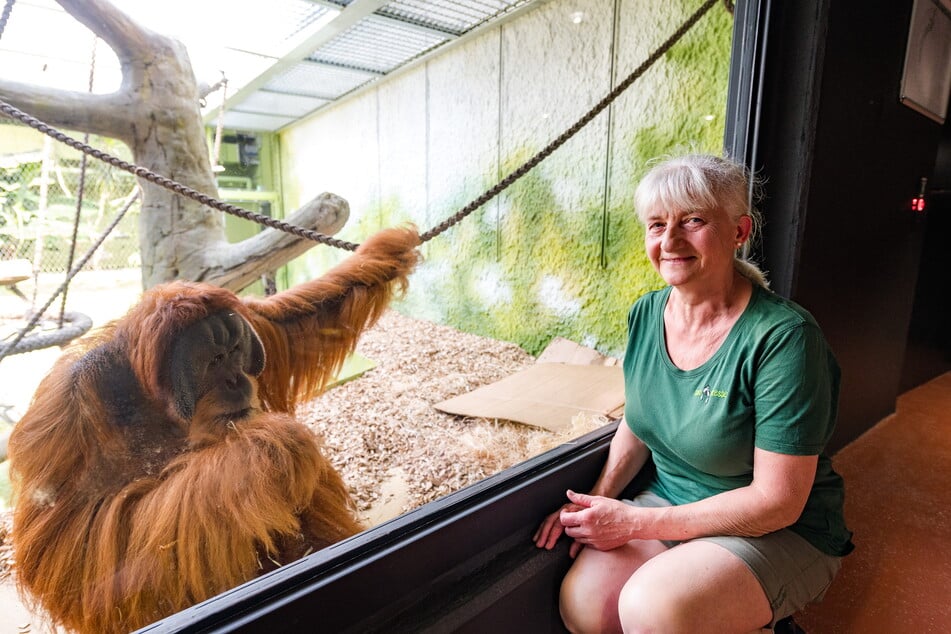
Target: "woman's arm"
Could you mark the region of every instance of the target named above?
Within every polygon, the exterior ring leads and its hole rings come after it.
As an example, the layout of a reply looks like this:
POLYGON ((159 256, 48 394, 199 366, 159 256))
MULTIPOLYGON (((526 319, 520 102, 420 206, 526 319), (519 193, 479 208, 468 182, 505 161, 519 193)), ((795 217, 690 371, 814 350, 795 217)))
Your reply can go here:
POLYGON ((802 512, 814 481, 818 457, 785 455, 756 448, 754 452, 754 467, 753 480, 750 485, 722 493, 690 504, 660 508, 639 508, 601 496, 569 494, 569 498, 582 509, 564 511, 559 518, 566 534, 581 543, 603 550, 617 547, 633 539, 685 540, 703 536, 720 535, 757 536, 776 531, 795 523, 802 512))
POLYGON ((597 495, 605 497, 615 498, 620 495, 625 488, 645 464, 650 454, 649 450, 646 446, 630 429, 625 420, 622 419, 612 440, 607 458, 600 475, 590 491, 590 495, 597 495))

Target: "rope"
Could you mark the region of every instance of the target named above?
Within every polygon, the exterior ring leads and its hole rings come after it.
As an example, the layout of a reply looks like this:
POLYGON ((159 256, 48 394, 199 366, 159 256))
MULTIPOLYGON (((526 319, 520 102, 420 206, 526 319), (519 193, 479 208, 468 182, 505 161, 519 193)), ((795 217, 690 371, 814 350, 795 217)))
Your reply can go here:
POLYGON ((223 122, 225 110, 225 106, 227 95, 227 85, 228 81, 222 72, 222 78, 215 86, 220 86, 222 90, 221 101, 219 108, 216 125, 216 130, 214 138, 213 153, 213 170, 223 169, 220 165, 220 153, 223 131, 223 122))
POLYGON ((15 3, 15 0, 7 0, 3 10, 0 14, 0 37, 2 37, 3 32, 9 19, 11 12, 15 3))
POLYGON ((19 347, 20 343, 25 339, 28 332, 33 329, 40 320, 45 312, 55 300, 68 286, 77 273, 83 268, 88 261, 126 214, 136 200, 142 196, 140 188, 128 201, 105 230, 97 241, 68 273, 64 281, 48 300, 40 310, 35 312, 28 324, 21 330, 11 343, 0 345, 0 362, 8 355, 35 349, 31 347, 19 347))
POLYGON ((613 90, 573 125, 557 138, 495 186, 488 190, 442 223, 420 236, 423 243, 430 240, 453 226, 494 197, 524 175, 566 142, 575 134, 608 106, 642 75, 682 37, 718 0, 707 0, 704 4, 636 69, 629 75, 613 90))
MULTIPOLYGON (((226 203, 140 166, 122 160, 70 137, 0 99, 0 112, 82 152, 154 184, 217 210, 307 239, 344 250, 355 251, 359 244, 342 240, 311 230, 300 227, 226 203)), ((587 113, 557 138, 498 183, 441 223, 420 235, 421 242, 425 243, 449 229, 510 186, 566 142, 606 108, 641 76, 686 34, 706 12, 720 0, 706 0, 704 4, 692 15, 636 69, 587 113)))
MULTIPOLYGON (((84 196, 87 172, 87 155, 83 154, 81 158, 79 182, 76 197, 76 209, 74 217, 72 236, 67 261, 66 269, 69 270, 72 266, 74 260, 84 196)), ((94 86, 96 59, 96 52, 98 37, 94 35, 92 47, 91 61, 87 92, 92 93, 94 86)), ((68 288, 63 290, 58 323, 62 328, 66 310, 68 288)), ((88 144, 90 136, 88 132, 84 134, 84 142, 88 144)))
POLYGON ((0 344, 0 361, 8 354, 16 354, 29 352, 55 346, 62 346, 86 333, 92 326, 92 319, 83 313, 75 312, 66 312, 61 315, 57 330, 37 333, 29 336, 17 337, 12 344, 0 344), (65 326, 63 322, 68 322, 69 326, 65 326))
POLYGON ((144 167, 133 164, 91 147, 59 131, 0 99, 0 112, 11 118, 19 121, 71 147, 149 182, 196 201, 208 207, 304 238, 346 250, 354 251, 359 245, 330 237, 315 231, 300 227, 223 202, 199 191, 153 172, 144 167))

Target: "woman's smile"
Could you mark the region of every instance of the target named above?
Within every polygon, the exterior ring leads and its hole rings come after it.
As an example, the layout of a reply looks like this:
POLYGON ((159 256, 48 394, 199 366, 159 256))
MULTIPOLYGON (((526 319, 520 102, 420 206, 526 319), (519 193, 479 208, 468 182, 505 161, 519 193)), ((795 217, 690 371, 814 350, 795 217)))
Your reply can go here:
POLYGON ((682 263, 686 263, 695 260, 697 256, 671 256, 665 255, 661 257, 661 261, 665 263, 677 264, 682 263))

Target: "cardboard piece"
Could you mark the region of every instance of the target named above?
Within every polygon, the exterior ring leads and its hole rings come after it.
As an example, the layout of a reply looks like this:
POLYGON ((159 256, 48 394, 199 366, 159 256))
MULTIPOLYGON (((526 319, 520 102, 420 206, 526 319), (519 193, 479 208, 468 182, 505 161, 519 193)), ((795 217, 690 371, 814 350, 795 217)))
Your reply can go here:
POLYGON ((614 357, 605 356, 593 349, 581 345, 563 337, 555 337, 538 357, 535 363, 563 363, 579 365, 620 365, 620 360, 614 357))
POLYGON ((434 405, 435 409, 452 414, 481 418, 497 418, 526 424, 557 432, 569 427, 574 416, 581 412, 618 418, 623 411, 624 393, 622 370, 619 365, 583 365, 547 362, 536 364, 499 381, 434 405))

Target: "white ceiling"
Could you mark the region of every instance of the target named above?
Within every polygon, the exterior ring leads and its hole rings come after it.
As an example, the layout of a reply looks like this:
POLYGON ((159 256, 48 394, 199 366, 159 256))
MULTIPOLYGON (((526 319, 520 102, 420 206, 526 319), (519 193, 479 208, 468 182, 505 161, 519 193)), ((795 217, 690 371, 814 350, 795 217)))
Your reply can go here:
MULTIPOLYGON (((207 96, 202 114, 210 125, 216 124, 224 97, 223 126, 240 130, 275 131, 453 41, 520 13, 538 0, 236 0, 111 0, 114 5, 148 28, 174 37, 185 43, 199 81, 213 86, 226 78, 227 84, 207 96)), ((17 0, 0 41, 0 71, 6 79, 71 90, 87 91, 94 62, 93 92, 111 92, 120 86, 119 64, 114 54, 52 0, 17 0)))

